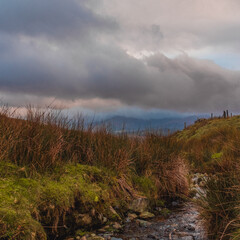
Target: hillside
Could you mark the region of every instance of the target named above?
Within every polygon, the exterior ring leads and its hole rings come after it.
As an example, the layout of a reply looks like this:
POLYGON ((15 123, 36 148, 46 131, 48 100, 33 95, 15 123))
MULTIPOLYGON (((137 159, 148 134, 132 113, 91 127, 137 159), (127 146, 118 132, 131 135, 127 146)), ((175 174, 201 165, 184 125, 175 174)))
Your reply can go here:
POLYGON ((110 126, 113 130, 114 131, 120 131, 124 129, 124 130, 129 132, 136 131, 140 131, 157 130, 161 129, 165 134, 169 130, 172 132, 179 130, 182 130, 184 127, 184 123, 188 124, 187 125, 187 126, 193 124, 197 119, 201 117, 202 116, 196 116, 180 117, 182 118, 176 117, 167 118, 153 119, 146 119, 134 118, 119 116, 115 116, 111 118, 109 118, 97 124, 101 124, 103 123, 110 126))
POLYGON ((177 143, 169 137, 165 137, 155 134, 149 134, 143 139, 136 137, 129 137, 125 134, 117 135, 111 133, 108 129, 101 127, 94 129, 90 125, 86 130, 81 119, 69 119, 50 110, 44 112, 28 109, 27 119, 12 118, 12 114, 7 111, 0 114, 0 239, 34 240, 55 239, 64 239, 68 236, 79 237, 87 231, 96 230, 108 225, 111 230, 117 221, 122 222, 127 214, 135 209, 134 201, 140 199, 147 204, 147 208, 153 211, 158 207, 163 207, 163 215, 168 211, 166 207, 168 200, 188 195, 188 184, 187 177, 188 169, 183 159, 178 158, 175 152, 177 148, 177 143))
POLYGON ((235 116, 231 118, 202 119, 198 121, 193 125, 182 131, 175 134, 175 136, 181 144, 181 154, 189 163, 192 171, 197 172, 208 173, 208 178, 206 182, 206 194, 201 194, 201 198, 197 202, 202 210, 202 215, 206 220, 209 230, 208 229, 210 239, 216 239, 227 240, 240 239, 240 203, 240 148, 240 116, 235 116))
POLYGON ((34 240, 47 239, 64 239, 68 236, 79 240, 86 232, 100 230, 105 227, 112 231, 117 222, 123 224, 129 214, 135 213, 132 206, 134 202, 144 201, 149 203, 147 209, 163 218, 167 216, 169 203, 177 199, 192 201, 201 209, 201 213, 209 232, 209 239, 239 239, 240 213, 240 167, 240 116, 229 118, 200 119, 194 124, 171 135, 165 136, 158 133, 148 132, 142 137, 134 136, 130 137, 124 133, 117 135, 104 126, 96 128, 91 127, 85 128, 83 119, 69 119, 65 116, 61 116, 52 110, 38 111, 28 109, 27 119, 13 118, 11 113, 7 111, 0 113, 0 239, 34 240), (192 184, 191 180, 196 174, 200 177, 199 183, 203 184, 205 194, 201 194, 198 199, 190 199, 194 191, 199 187, 192 184))

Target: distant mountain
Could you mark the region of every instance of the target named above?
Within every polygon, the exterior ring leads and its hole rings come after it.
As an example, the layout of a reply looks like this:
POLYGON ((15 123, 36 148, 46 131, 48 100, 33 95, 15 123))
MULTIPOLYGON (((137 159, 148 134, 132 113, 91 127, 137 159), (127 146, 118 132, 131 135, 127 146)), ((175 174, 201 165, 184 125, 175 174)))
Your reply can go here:
POLYGON ((184 124, 185 122, 187 126, 193 124, 195 121, 204 116, 193 116, 183 117, 179 118, 179 117, 174 118, 174 117, 169 118, 155 119, 144 119, 128 117, 120 116, 115 116, 102 121, 101 123, 99 122, 96 124, 104 124, 111 127, 113 131, 120 131, 124 129, 126 131, 135 131, 154 130, 158 130, 160 129, 164 131, 164 132, 169 130, 172 131, 182 130, 184 128, 184 124))

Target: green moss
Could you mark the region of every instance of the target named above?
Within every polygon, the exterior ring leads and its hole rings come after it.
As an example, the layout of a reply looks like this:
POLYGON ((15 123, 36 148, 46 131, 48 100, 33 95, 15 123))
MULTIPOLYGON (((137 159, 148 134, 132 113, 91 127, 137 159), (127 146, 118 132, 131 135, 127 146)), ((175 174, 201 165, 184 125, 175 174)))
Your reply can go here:
MULTIPOLYGON (((110 185, 114 184, 110 176, 98 168, 79 164, 75 165, 66 165, 61 173, 58 170, 56 174, 35 177, 34 179, 18 176, 19 168, 12 164, 6 163, 6 168, 9 169, 8 174, 0 178, 0 225, 4 231, 0 232, 0 237, 11 237, 16 236, 16 239, 30 239, 30 236, 41 236, 41 239, 46 239, 46 234, 42 226, 38 220, 45 221, 49 224, 54 224, 59 216, 54 216, 54 210, 57 209, 58 214, 66 212, 74 207, 76 198, 83 203, 84 208, 94 207, 96 209, 103 208, 109 213, 109 206, 113 200, 109 199, 112 195, 110 185), (50 219, 40 215, 43 211, 51 213, 50 219), (105 204, 105 206, 100 204, 105 204)), ((1 162, 2 169, 4 169, 4 163, 1 162)))
POLYGON ((0 230, 0 238, 6 237, 16 239, 32 239, 29 237, 36 236, 40 236, 44 239, 46 239, 46 235, 41 224, 37 220, 32 217, 32 215, 36 210, 36 206, 38 195, 38 189, 39 185, 33 180, 29 179, 0 179, 0 221, 5 231, 1 232, 0 230))
POLYGON ((218 160, 222 158, 223 154, 222 152, 218 152, 220 153, 216 153, 212 154, 211 158, 215 160, 218 160))
POLYGON ((133 179, 133 181, 137 187, 143 194, 149 198, 152 198, 157 192, 157 188, 153 181, 148 177, 143 176, 139 177, 140 176, 134 176, 133 179))

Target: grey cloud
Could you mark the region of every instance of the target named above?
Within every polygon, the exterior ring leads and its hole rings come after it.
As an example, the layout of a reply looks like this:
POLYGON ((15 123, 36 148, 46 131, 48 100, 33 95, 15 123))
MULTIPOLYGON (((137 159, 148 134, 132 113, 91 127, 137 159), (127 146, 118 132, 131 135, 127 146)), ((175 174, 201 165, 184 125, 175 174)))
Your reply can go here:
POLYGON ((73 38, 80 34, 82 39, 91 31, 97 32, 102 31, 108 32, 117 28, 117 24, 109 18, 98 15, 84 5, 85 1, 69 0, 20 0, 2 0, 0 3, 0 31, 12 34, 21 34, 33 36, 43 35, 49 37, 60 38, 64 38, 68 37, 73 38))
MULTIPOLYGON (((240 80, 240 72, 227 70, 207 60, 200 60, 184 55, 174 58, 169 58, 162 54, 156 53, 152 56, 144 59, 137 59, 128 55, 123 47, 125 42, 118 37, 121 32, 115 32, 118 25, 113 19, 95 12, 92 4, 96 1, 91 0, 92 11, 86 6, 85 1, 69 0, 21 0, 3 0, 0 4, 0 91, 7 94, 9 100, 12 104, 21 102, 21 96, 29 96, 36 96, 35 101, 41 98, 55 98, 62 101, 75 101, 84 100, 84 104, 92 99, 101 99, 109 102, 115 101, 123 106, 137 106, 144 109, 168 109, 182 111, 218 111, 227 108, 240 112, 239 100, 240 80)), ((129 37, 138 35, 139 41, 135 44, 157 49, 169 40, 169 31, 163 23, 156 24, 150 19, 146 24, 136 27, 136 31, 129 37), (137 34, 141 31, 145 32, 143 39, 137 34)), ((121 38, 126 38, 125 33, 121 38)))
POLYGON ((87 55, 88 49, 79 49, 80 53, 76 55, 73 61, 67 51, 62 53, 62 57, 54 56, 48 59, 40 55, 24 54, 24 47, 16 56, 16 49, 13 49, 10 56, 0 59, 0 89, 9 93, 19 93, 39 96, 40 97, 51 97, 63 100, 73 100, 99 98, 100 99, 114 99, 120 101, 123 105, 150 108, 168 109, 182 111, 219 111, 226 108, 236 111, 240 110, 239 102, 240 98, 238 93, 240 89, 240 84, 238 80, 240 77, 240 72, 235 72, 221 68, 212 62, 207 60, 199 60, 191 58, 186 55, 182 55, 174 59, 168 58, 161 53, 145 59, 145 63, 129 56, 123 51, 116 47, 103 45, 94 46, 94 50, 91 55, 87 55))

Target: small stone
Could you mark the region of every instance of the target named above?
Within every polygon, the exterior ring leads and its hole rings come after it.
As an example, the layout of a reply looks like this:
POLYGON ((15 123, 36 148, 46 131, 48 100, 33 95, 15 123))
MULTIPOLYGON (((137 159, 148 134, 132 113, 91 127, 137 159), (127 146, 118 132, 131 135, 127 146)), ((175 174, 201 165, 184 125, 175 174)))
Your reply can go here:
POLYGON ((122 227, 119 223, 116 222, 113 224, 113 228, 116 229, 121 229, 122 227))
POLYGON ((145 227, 147 227, 151 225, 151 223, 147 221, 139 219, 136 220, 137 224, 139 224, 139 226, 147 228, 145 227))
POLYGON ((111 240, 122 240, 124 239, 120 238, 111 237, 111 240))
POLYGON ((140 218, 145 219, 152 218, 156 216, 152 213, 148 212, 142 212, 139 216, 140 218))
MULTIPOLYGON (((84 236, 81 238, 79 239, 83 240, 87 240, 88 239, 84 236)), ((77 237, 76 238, 77 240, 77 237)))
POLYGON ((131 220, 133 220, 137 218, 137 215, 133 213, 128 213, 128 218, 131 220))
POLYGON ((181 237, 180 240, 191 240, 195 239, 191 236, 184 236, 186 237, 181 237))

